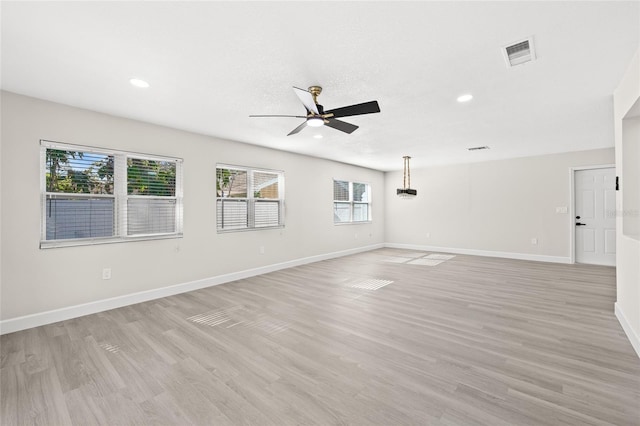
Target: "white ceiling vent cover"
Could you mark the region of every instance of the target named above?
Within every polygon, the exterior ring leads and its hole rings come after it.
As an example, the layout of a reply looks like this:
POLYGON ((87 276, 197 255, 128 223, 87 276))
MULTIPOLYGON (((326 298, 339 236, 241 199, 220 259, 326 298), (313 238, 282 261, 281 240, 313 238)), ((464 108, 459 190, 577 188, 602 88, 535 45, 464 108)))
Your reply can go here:
POLYGON ((529 38, 522 40, 504 47, 503 48, 503 54, 508 67, 512 67, 536 60, 535 49, 533 43, 533 37, 529 37, 529 38))

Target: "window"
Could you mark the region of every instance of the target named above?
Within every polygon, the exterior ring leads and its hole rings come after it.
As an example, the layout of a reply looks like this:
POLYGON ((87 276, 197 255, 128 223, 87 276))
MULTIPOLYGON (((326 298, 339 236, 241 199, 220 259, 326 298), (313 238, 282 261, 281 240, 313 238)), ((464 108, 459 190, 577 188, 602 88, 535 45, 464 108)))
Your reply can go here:
POLYGON ((126 161, 127 171, 127 235, 136 235, 170 234, 175 232, 176 228, 177 199, 176 194, 176 171, 177 161, 156 160, 134 157, 127 157, 126 161))
POLYGON ((217 165, 216 172, 216 199, 217 231, 221 232, 280 227, 284 227, 284 175, 283 171, 259 170, 235 166, 217 165))
POLYGON ((157 238, 178 237, 182 235, 182 161, 174 158, 162 158, 130 153, 41 141, 42 187, 42 215, 41 248, 157 238))
POLYGON ((364 183, 353 182, 338 180, 333 180, 334 206, 334 223, 343 223, 366 222, 371 220, 371 214, 370 203, 371 198, 369 185, 364 183))

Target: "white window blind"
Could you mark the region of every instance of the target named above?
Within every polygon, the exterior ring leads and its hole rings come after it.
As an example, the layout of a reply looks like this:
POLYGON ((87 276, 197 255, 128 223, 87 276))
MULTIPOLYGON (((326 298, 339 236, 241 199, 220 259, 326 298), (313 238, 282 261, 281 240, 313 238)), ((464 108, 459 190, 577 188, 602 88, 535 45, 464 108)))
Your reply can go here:
POLYGON ((367 222, 371 220, 370 199, 370 185, 363 183, 353 182, 341 180, 333 180, 333 187, 334 209, 334 223, 338 224, 342 223, 367 222))
POLYGON ((177 161, 167 161, 128 156, 126 160, 127 192, 127 203, 126 207, 127 221, 127 235, 147 235, 176 233, 178 226, 178 222, 176 216, 178 212, 177 206, 176 185, 178 166, 177 161))
POLYGON ((147 157, 118 151, 41 141, 41 155, 42 173, 41 182, 43 206, 42 211, 41 248, 71 245, 78 245, 172 236, 180 236, 182 231, 182 195, 181 160, 177 159, 147 157))
POLYGON ((283 227, 284 223, 283 211, 284 207, 284 173, 280 171, 259 170, 236 166, 218 165, 216 169, 216 216, 217 230, 221 232, 264 228, 283 227))
POLYGON ((115 201, 113 173, 114 156, 81 148, 65 149, 47 148, 44 152, 44 209, 45 219, 44 234, 45 240, 57 240, 111 237, 115 235, 115 201))

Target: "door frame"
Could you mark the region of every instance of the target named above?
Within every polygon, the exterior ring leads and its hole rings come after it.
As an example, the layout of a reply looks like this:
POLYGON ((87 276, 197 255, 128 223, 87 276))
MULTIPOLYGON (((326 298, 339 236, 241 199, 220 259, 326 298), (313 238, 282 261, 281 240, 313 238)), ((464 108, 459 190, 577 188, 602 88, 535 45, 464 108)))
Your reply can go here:
POLYGON ((594 165, 570 167, 570 195, 569 216, 570 238, 570 264, 576 264, 575 257, 575 216, 575 175, 577 171, 611 168, 616 169, 615 164, 603 164, 599 165, 594 165))

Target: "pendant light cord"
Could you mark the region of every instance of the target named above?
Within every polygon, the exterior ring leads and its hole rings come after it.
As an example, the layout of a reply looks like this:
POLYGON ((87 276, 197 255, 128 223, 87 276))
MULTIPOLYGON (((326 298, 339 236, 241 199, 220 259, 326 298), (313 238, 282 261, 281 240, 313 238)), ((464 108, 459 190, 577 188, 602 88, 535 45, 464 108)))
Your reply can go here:
POLYGON ((404 168, 403 185, 404 189, 406 189, 410 188, 410 176, 409 159, 412 158, 408 156, 404 156, 404 168))

